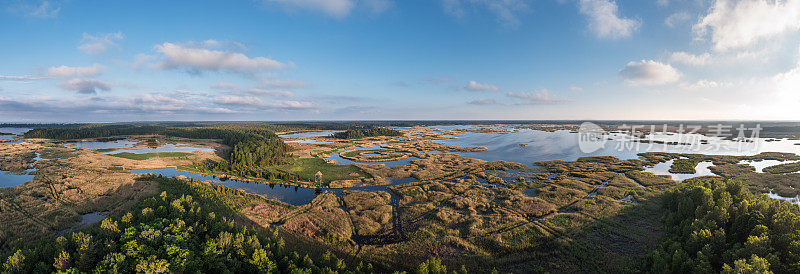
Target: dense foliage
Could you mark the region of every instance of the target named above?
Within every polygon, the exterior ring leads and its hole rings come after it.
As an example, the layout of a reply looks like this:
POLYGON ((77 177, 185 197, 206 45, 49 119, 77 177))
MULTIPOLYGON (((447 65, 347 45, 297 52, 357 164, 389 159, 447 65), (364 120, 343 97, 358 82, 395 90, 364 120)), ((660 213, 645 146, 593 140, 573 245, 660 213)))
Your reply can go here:
POLYGON ((753 195, 738 182, 710 179, 691 181, 666 194, 663 200, 664 220, 670 236, 650 255, 649 271, 656 273, 698 273, 721 272, 751 273, 770 271, 778 273, 800 273, 800 208, 787 202, 769 199, 764 195, 753 195))
POLYGON ((155 135, 199 139, 220 139, 221 143, 231 148, 228 158, 220 162, 208 161, 200 165, 201 170, 212 172, 223 172, 245 177, 252 177, 270 179, 295 180, 297 176, 272 168, 272 166, 283 164, 287 161, 289 148, 282 139, 271 131, 256 124, 222 124, 207 126, 170 126, 143 124, 116 124, 112 125, 90 125, 77 127, 57 128, 43 128, 31 130, 24 135, 28 138, 72 139, 95 138, 131 135, 155 135))
POLYGON ((386 136, 402 136, 402 133, 396 130, 387 128, 370 128, 366 129, 350 129, 346 131, 334 133, 332 136, 333 138, 344 139, 357 139, 369 137, 386 136))
POLYGON ((62 271, 73 272, 158 273, 169 272, 240 273, 278 272, 285 273, 373 272, 371 264, 348 264, 329 253, 316 260, 289 250, 276 230, 271 233, 247 228, 234 222, 235 217, 232 208, 239 199, 231 198, 240 195, 238 191, 201 183, 162 178, 150 178, 159 181, 164 190, 160 195, 143 200, 128 213, 118 218, 104 220, 99 226, 85 232, 71 232, 32 247, 21 248, 7 254, 3 266, 4 272, 45 272, 62 271))

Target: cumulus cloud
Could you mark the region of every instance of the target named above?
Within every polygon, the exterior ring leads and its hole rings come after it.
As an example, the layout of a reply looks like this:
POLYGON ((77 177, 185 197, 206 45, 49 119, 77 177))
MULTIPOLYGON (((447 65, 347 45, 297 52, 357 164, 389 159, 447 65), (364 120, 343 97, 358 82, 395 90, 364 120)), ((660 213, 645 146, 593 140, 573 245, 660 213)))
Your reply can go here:
POLYGON ((500 23, 508 27, 515 27, 519 25, 519 14, 529 10, 529 8, 525 2, 521 0, 443 0, 441 1, 444 12, 457 18, 464 18, 467 14, 469 10, 479 10, 477 11, 487 10, 493 14, 500 23))
POLYGON ((800 1, 794 0, 775 0, 771 1, 761 0, 717 0, 707 13, 693 28, 698 38, 710 37, 715 50, 722 51, 745 48, 753 45, 759 41, 785 33, 797 31, 800 27, 800 1))
POLYGON ((154 47, 163 57, 156 67, 163 69, 170 69, 183 68, 192 73, 199 73, 203 71, 228 71, 237 73, 250 74, 260 71, 281 69, 287 67, 287 65, 271 59, 263 57, 249 57, 241 53, 198 48, 180 45, 167 42, 154 47))
POLYGON ((77 48, 87 54, 94 55, 100 55, 106 53, 110 49, 117 46, 116 42, 125 38, 121 32, 117 32, 115 33, 111 33, 99 36, 94 36, 87 33, 83 33, 83 37, 81 43, 77 48))
POLYGON ((670 62, 677 63, 686 64, 684 65, 701 66, 706 64, 711 60, 711 56, 708 52, 700 55, 691 54, 686 52, 673 52, 670 57, 670 62))
POLYGON ((613 0, 580 0, 579 5, 579 11, 588 17, 589 27, 595 34, 598 38, 616 39, 630 37, 634 31, 638 29, 640 22, 636 20, 627 18, 621 18, 618 14, 618 7, 613 0))
POLYGON ((537 105, 542 104, 555 104, 569 102, 572 100, 561 98, 548 89, 543 89, 537 92, 522 92, 518 93, 508 92, 507 96, 511 98, 521 99, 525 102, 521 103, 523 104, 537 105))
POLYGON ((469 104, 478 105, 489 105, 496 104, 496 102, 494 99, 486 98, 482 98, 484 99, 480 99, 474 100, 469 102, 469 104))
POLYGON ((467 85, 462 88, 469 91, 500 91, 499 87, 489 84, 482 84, 475 81, 470 81, 467 85))
POLYGON ((92 79, 77 78, 62 83, 58 83, 58 86, 62 88, 67 90, 76 91, 83 94, 96 94, 98 90, 107 91, 111 89, 112 84, 98 80, 92 79))
POLYGON ((97 64, 93 64, 92 66, 86 67, 71 67, 62 65, 58 67, 50 67, 47 72, 48 76, 53 77, 87 77, 96 76, 102 73, 104 69, 104 66, 97 64))
POLYGON ((643 60, 639 62, 629 62, 618 74, 624 79, 627 84, 634 86, 644 86, 668 84, 677 81, 680 77, 679 71, 670 65, 651 60, 643 60))

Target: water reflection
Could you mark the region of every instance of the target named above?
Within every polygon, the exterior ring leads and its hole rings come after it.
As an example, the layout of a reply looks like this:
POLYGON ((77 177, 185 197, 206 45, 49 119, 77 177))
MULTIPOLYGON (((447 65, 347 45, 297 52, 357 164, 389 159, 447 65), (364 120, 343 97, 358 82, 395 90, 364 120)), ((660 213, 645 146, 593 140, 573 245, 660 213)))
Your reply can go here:
POLYGON ((223 180, 215 176, 205 175, 177 170, 174 168, 166 168, 162 169, 137 169, 131 170, 131 174, 152 174, 156 175, 160 174, 166 177, 176 177, 181 175, 201 181, 210 181, 215 184, 234 189, 239 189, 247 193, 261 195, 269 199, 277 200, 285 203, 297 206, 306 204, 312 201, 316 196, 324 191, 328 191, 340 196, 342 191, 347 190, 378 191, 389 191, 387 187, 395 185, 402 184, 414 181, 412 178, 398 179, 391 179, 389 185, 385 186, 360 186, 344 189, 314 189, 292 186, 276 184, 265 184, 246 181, 232 180, 223 180))
POLYGON ((322 137, 329 136, 333 134, 333 132, 329 131, 309 131, 307 132, 303 132, 287 134, 279 135, 279 137, 284 138, 301 138, 318 137, 322 137))

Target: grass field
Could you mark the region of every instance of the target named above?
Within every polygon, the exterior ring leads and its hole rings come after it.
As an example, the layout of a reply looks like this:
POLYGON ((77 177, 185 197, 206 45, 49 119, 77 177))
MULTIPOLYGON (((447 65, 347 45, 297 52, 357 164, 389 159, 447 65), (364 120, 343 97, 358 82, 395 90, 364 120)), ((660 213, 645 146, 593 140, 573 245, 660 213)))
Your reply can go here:
POLYGON ((330 182, 336 180, 340 180, 355 179, 361 176, 363 176, 370 179, 370 175, 354 165, 339 165, 327 163, 324 159, 316 158, 295 158, 288 163, 277 167, 277 168, 300 176, 303 180, 314 181, 316 172, 318 171, 322 172, 322 183, 325 185, 330 182), (351 176, 354 172, 358 176, 351 176))
POLYGON ((139 154, 131 153, 123 152, 125 153, 110 154, 110 156, 118 157, 123 158, 135 160, 145 160, 155 158, 178 157, 183 157, 192 155, 191 153, 181 152, 167 152, 147 153, 139 154))

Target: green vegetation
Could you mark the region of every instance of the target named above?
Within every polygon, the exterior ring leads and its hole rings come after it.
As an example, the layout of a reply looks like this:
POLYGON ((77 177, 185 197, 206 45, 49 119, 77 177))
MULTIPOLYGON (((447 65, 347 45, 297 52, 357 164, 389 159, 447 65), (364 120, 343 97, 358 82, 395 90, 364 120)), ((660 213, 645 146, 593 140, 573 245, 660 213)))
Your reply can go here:
POLYGON ((765 172, 776 174, 791 173, 800 171, 800 162, 793 162, 795 163, 790 163, 782 164, 766 167, 762 170, 765 172))
POLYGON ((331 181, 340 180, 346 180, 355 179, 359 177, 364 177, 369 178, 371 176, 356 166, 350 165, 339 165, 328 163, 323 159, 316 158, 295 158, 284 164, 276 167, 281 170, 293 174, 306 181, 314 182, 316 172, 322 172, 322 184, 327 186, 331 181))
POLYGON ((772 200, 762 195, 753 195, 740 182, 709 179, 707 180, 695 180, 665 194, 663 202, 665 228, 669 231, 669 237, 651 254, 648 266, 649 271, 655 273, 709 273, 713 272, 740 273, 765 273, 769 271, 780 273, 800 273, 800 208, 787 202, 772 200))
POLYGON ((184 157, 192 155, 191 153, 181 152, 166 152, 146 153, 140 154, 124 152, 123 153, 109 154, 111 156, 129 159, 136 160, 145 160, 155 158, 180 157, 184 157))
POLYGON ((696 174, 696 167, 699 161, 694 159, 675 159, 668 172, 679 174, 696 174))
POLYGON ((351 273, 370 273, 374 271, 371 264, 348 264, 329 253, 316 260, 292 251, 275 229, 272 233, 258 229, 249 228, 237 223, 234 209, 249 199, 258 199, 257 196, 245 195, 238 191, 209 185, 202 183, 152 177, 146 179, 158 181, 163 191, 160 195, 143 200, 129 212, 118 218, 104 220, 100 225, 84 232, 72 232, 37 244, 17 248, 3 256, 3 271, 11 273, 51 272, 62 271, 73 273, 81 272, 148 273, 193 273, 197 272, 232 273, 334 273, 339 271, 351 273))
POLYGON ((346 139, 359 139, 368 137, 389 136, 402 136, 403 134, 397 130, 386 128, 371 128, 367 129, 350 129, 344 132, 338 132, 333 134, 331 138, 346 139))
POLYGON ((117 150, 114 148, 105 148, 103 149, 95 149, 95 152, 99 153, 110 152, 117 150))
POLYGON ((385 149, 376 149, 372 150, 354 150, 340 153, 339 155, 343 158, 357 162, 378 162, 399 160, 404 159, 410 156, 407 154, 397 153, 393 150, 385 149))
POLYGON ((245 123, 241 124, 215 124, 204 126, 173 126, 137 124, 89 125, 76 127, 56 128, 41 128, 32 130, 26 133, 27 138, 73 139, 92 138, 132 135, 158 135, 187 138, 202 139, 220 139, 221 143, 231 148, 227 159, 218 162, 214 161, 204 162, 201 166, 202 170, 212 172, 224 172, 244 177, 270 179, 295 180, 297 176, 290 174, 278 172, 272 166, 279 165, 285 163, 289 157, 289 148, 283 140, 265 127, 245 123))

